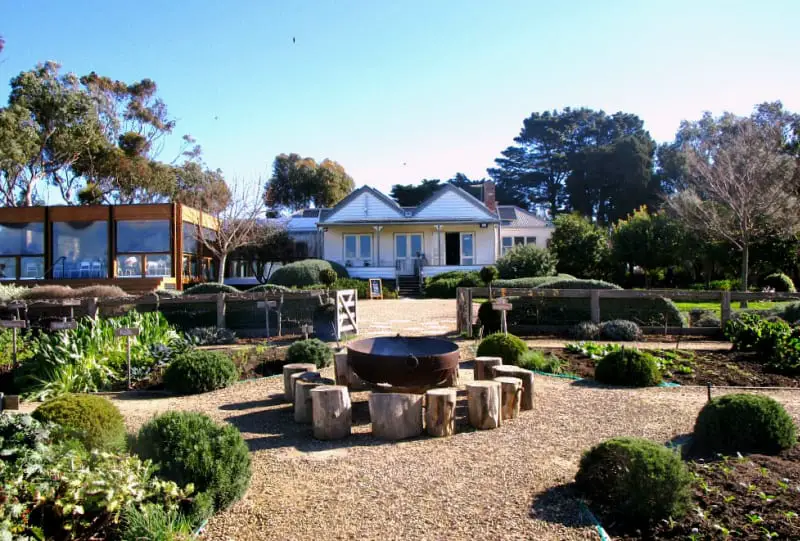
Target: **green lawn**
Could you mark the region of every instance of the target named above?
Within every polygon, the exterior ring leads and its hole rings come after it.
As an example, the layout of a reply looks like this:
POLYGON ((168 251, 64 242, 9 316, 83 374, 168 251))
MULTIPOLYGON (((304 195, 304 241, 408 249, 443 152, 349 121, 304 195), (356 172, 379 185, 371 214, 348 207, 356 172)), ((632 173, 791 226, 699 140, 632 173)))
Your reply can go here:
MULTIPOLYGON (((716 302, 675 302, 680 311, 687 313, 694 309, 710 310, 720 317, 720 303, 716 302)), ((753 310, 767 310, 783 308, 788 302, 755 301, 748 302, 748 309, 753 310)), ((734 312, 740 309, 739 302, 732 302, 731 307, 734 312)))

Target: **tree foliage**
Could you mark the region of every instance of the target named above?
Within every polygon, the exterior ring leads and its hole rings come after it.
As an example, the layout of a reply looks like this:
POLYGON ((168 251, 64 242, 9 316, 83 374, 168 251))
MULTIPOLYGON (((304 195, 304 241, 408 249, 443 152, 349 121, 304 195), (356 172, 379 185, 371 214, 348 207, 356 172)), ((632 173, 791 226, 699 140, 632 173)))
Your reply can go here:
POLYGON ((340 164, 327 158, 318 164, 313 158, 304 158, 296 154, 278 154, 273 163, 273 173, 265 188, 264 198, 268 206, 294 210, 305 208, 312 206, 319 208, 332 206, 348 195, 355 187, 354 181, 340 164))
MULTIPOLYGON (((435 192, 446 184, 451 184, 466 191, 478 199, 482 201, 483 193, 483 185, 487 179, 472 180, 466 175, 459 172, 444 183, 439 179, 423 179, 419 184, 393 185, 389 195, 401 206, 408 207, 418 206, 435 192)), ((504 193, 496 193, 496 196, 498 204, 513 204, 513 201, 508 201, 504 193)))
POLYGON ((558 215, 553 221, 555 229, 550 239, 550 250, 555 256, 558 262, 556 268, 559 273, 565 273, 581 278, 598 277, 602 272, 602 266, 608 252, 608 240, 605 231, 578 213, 558 215))

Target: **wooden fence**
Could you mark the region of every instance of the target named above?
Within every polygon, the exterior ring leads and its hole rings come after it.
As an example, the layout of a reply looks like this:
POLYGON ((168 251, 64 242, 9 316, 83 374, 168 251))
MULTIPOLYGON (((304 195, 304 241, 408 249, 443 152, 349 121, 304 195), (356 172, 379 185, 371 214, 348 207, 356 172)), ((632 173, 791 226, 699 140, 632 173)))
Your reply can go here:
MULTIPOLYGON (((692 302, 716 302, 720 304, 721 323, 722 327, 731 318, 731 302, 774 301, 783 301, 800 300, 800 293, 780 293, 724 291, 661 290, 566 289, 502 288, 491 288, 491 297, 546 298, 587 298, 591 322, 601 322, 600 298, 608 299, 663 298, 675 301, 692 302)), ((490 296, 489 288, 457 288, 457 327, 459 333, 465 333, 471 336, 476 315, 474 311, 473 298, 485 298, 490 296)), ((719 333, 720 327, 700 327, 694 328, 667 326, 643 326, 642 330, 647 333, 711 335, 719 333)), ((551 325, 539 325, 526 330, 545 332, 563 330, 565 326, 551 325)))

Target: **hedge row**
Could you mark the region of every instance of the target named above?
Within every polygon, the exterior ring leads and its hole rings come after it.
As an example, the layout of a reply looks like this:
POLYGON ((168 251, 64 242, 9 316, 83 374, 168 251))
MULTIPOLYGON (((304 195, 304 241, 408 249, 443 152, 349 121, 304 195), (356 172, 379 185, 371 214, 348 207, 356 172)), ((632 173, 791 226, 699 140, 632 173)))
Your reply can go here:
MULTIPOLYGON (((511 298, 512 309, 507 315, 508 325, 574 325, 591 319, 589 298, 511 298)), ((600 298, 600 313, 603 321, 618 320, 631 320, 642 326, 661 326, 666 324, 670 326, 683 327, 684 323, 679 310, 672 301, 662 298, 634 298, 630 299, 600 298)))

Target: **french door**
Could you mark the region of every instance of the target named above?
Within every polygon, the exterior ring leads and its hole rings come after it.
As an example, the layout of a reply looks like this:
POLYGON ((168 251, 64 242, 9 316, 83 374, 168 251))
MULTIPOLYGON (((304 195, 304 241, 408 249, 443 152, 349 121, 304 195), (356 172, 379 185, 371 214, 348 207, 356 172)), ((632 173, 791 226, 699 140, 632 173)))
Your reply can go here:
POLYGON ((398 274, 407 275, 415 274, 415 262, 423 253, 423 235, 416 233, 400 233, 395 235, 395 253, 396 267, 398 274))

